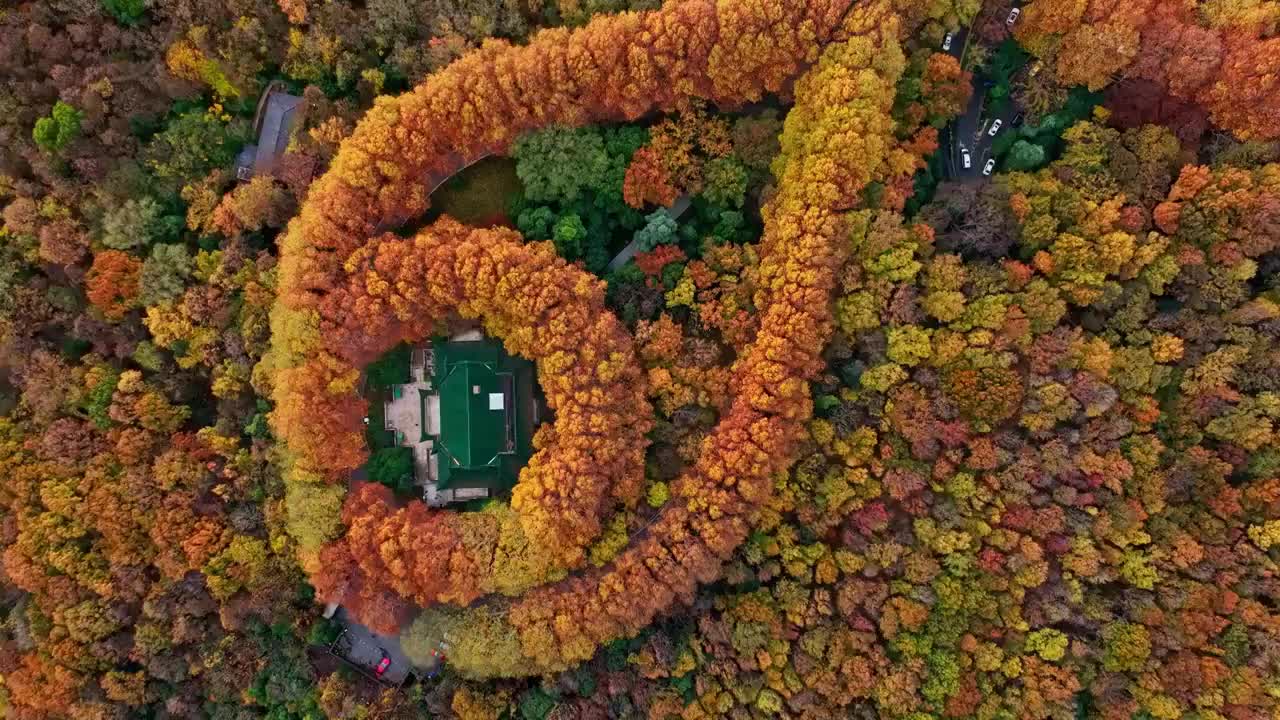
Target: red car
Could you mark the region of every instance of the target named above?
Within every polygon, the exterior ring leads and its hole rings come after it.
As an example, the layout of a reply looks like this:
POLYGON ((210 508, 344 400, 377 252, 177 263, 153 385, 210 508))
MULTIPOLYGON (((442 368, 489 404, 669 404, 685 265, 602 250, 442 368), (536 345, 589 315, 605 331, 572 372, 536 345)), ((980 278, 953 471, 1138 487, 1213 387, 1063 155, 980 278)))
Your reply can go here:
POLYGON ((384 652, 380 661, 375 669, 376 676, 381 677, 388 668, 391 663, 391 658, 384 652))

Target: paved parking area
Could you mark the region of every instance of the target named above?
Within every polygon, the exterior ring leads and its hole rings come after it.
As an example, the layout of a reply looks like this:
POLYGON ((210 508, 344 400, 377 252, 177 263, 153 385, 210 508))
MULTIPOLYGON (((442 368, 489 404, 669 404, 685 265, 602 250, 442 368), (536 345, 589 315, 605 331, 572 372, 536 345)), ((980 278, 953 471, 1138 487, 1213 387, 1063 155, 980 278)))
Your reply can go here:
POLYGON ((391 663, 382 676, 384 682, 394 685, 400 685, 406 680, 412 669, 412 665, 401 649, 398 636, 386 636, 377 634, 357 622, 346 613, 345 608, 339 608, 333 619, 342 625, 345 631, 338 641, 335 651, 352 663, 366 670, 372 675, 384 652, 391 658, 391 663))

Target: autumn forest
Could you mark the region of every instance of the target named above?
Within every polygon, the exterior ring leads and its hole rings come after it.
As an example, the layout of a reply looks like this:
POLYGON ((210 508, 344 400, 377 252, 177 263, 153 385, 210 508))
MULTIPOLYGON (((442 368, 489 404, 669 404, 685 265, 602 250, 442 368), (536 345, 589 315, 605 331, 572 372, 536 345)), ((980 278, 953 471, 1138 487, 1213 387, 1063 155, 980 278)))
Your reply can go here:
POLYGON ((767 720, 1280 720, 1280 1, 1255 0, 18 0, 0 6, 0 718, 16 720, 767 720))

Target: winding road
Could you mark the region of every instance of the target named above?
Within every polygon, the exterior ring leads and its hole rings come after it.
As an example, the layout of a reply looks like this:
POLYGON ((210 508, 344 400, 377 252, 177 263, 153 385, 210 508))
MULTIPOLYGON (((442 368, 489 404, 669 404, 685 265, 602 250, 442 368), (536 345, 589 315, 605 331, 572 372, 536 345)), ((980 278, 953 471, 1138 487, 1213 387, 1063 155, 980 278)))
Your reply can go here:
MULTIPOLYGON (((984 116, 988 88, 991 80, 985 75, 976 73, 973 78, 974 90, 965 112, 954 120, 943 132, 943 141, 948 148, 945 166, 947 177, 964 182, 975 182, 983 180, 985 166, 993 157, 993 146, 998 136, 1011 130, 1019 110, 1013 102, 1008 102, 1003 110, 990 116, 984 116), (966 149, 970 157, 969 167, 965 167, 963 157, 966 149), (994 134, 990 130, 997 120, 1001 124, 994 134)), ((942 50, 957 59, 963 65, 970 38, 970 28, 964 27, 950 34, 950 47, 942 50)), ((1015 2, 1012 9, 1021 10, 1022 2, 1015 2)))

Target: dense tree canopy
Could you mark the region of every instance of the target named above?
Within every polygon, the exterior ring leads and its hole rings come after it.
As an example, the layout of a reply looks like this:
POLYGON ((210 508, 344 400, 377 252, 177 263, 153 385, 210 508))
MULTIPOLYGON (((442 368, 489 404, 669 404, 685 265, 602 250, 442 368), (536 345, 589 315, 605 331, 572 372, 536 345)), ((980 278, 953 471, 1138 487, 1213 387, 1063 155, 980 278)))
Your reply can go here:
POLYGON ((1203 105, 1217 125, 1237 133, 1241 138, 1269 140, 1280 138, 1280 119, 1273 110, 1280 102, 1280 82, 1274 70, 1280 61, 1280 38, 1274 36, 1277 18, 1271 3, 1243 3, 1257 8, 1251 12, 1231 4, 1163 2, 1148 0, 1122 5, 1079 2, 1075 0, 1038 0, 1028 4, 1024 18, 1016 27, 1016 36, 1034 53, 1050 62, 1064 85, 1087 85, 1092 91, 1102 88, 1117 76, 1153 82, 1164 94, 1203 105))
MULTIPOLYGON (((583 287, 580 280, 539 282, 533 272, 548 261, 500 232, 464 230, 444 220, 408 242, 385 234, 352 251, 342 270, 351 280, 327 288, 319 312, 325 337, 276 375, 276 427, 302 464, 330 474, 351 468, 363 450, 353 422, 360 413, 352 366, 403 340, 422 338, 448 310, 483 319, 488 332, 504 339, 509 350, 540 361, 539 377, 558 421, 538 439, 539 453, 523 471, 512 502, 532 551, 499 528, 491 515, 431 513, 415 502, 399 512, 379 492, 362 487, 344 508, 345 539, 325 550, 317 564, 321 596, 349 603, 364 621, 391 629, 400 613, 387 608, 396 595, 424 605, 443 600, 465 605, 478 595, 503 588, 516 593, 551 576, 554 565, 529 578, 514 578, 499 562, 511 558, 528 568, 524 555, 547 556, 571 569, 582 562, 582 549, 598 535, 606 497, 630 505, 638 488, 643 444, 634 439, 584 452, 579 463, 573 445, 594 441, 585 428, 648 430, 635 406, 611 397, 622 391, 636 400, 645 388, 629 376, 637 365, 628 351, 597 351, 597 341, 619 331, 576 329, 579 322, 608 327, 617 321, 588 309, 603 302, 603 293, 557 302, 553 288, 583 287), (595 472, 624 488, 606 495, 607 482, 590 480, 595 472), (415 539, 395 551, 387 545, 390 538, 415 539), (586 413, 575 409, 579 398, 594 397, 586 413), (316 422, 317 403, 332 409, 316 422), (537 299, 519 295, 536 288, 537 299)), ((521 637, 524 666, 495 669, 505 675, 585 660, 600 641, 637 632, 677 598, 688 602, 697 583, 714 579, 721 561, 747 536, 747 516, 765 501, 772 475, 787 466, 811 407, 805 381, 821 368, 820 353, 832 326, 828 300, 840 251, 836 238, 866 220, 840 215, 861 203, 861 190, 874 180, 884 184, 886 208, 902 207, 920 154, 932 148, 932 131, 898 141, 890 112, 901 67, 896 23, 882 11, 866 9, 846 19, 850 39, 829 48, 796 90, 805 99, 789 116, 776 169, 782 189, 765 210, 766 226, 756 303, 760 311, 760 328, 735 368, 735 395, 692 468, 671 485, 675 502, 663 508, 643 539, 626 548, 605 568, 529 594, 513 606, 510 620, 521 637), (805 184, 817 165, 842 174, 841 192, 815 206, 805 184), (618 594, 619 588, 643 584, 661 590, 642 597, 618 594), (672 563, 669 570, 656 570, 654 562, 672 563), (861 72, 860 82, 839 82, 861 72)), ((548 178, 563 171, 561 156, 577 154, 586 176, 566 176, 566 182, 589 185, 600 149, 565 130, 515 149, 544 159, 544 168, 527 165, 526 180, 539 180, 540 191, 567 197, 576 191, 548 178)), ((314 197, 354 192, 339 154, 330 186, 323 180, 291 235, 295 244, 323 227, 306 224, 325 208, 314 197)), ((315 294, 301 295, 298 308, 288 293, 277 313, 282 319, 307 313, 315 294)), ((314 251, 286 245, 285 264, 317 262, 314 251)), ((304 337, 290 324, 276 340, 285 352, 304 337)), ((714 78, 719 56, 713 47, 708 72, 714 78)), ((357 152, 355 139, 343 151, 357 152)))
POLYGON ((646 718, 1256 720, 1280 713, 1280 123, 1280 9, 1268 1, 851 0, 32 0, 0 9, 0 716, 31 720, 321 720, 646 718), (535 364, 540 423, 514 489, 431 508, 415 437, 405 439, 401 384, 431 380, 416 364, 432 339, 477 329, 535 364), (302 100, 275 142, 259 101, 267 87, 302 100), (380 634, 392 665, 380 681, 359 623, 380 634), (245 177, 234 160, 250 142, 263 162, 245 177), (957 146, 976 147, 970 171, 957 167, 957 146))

